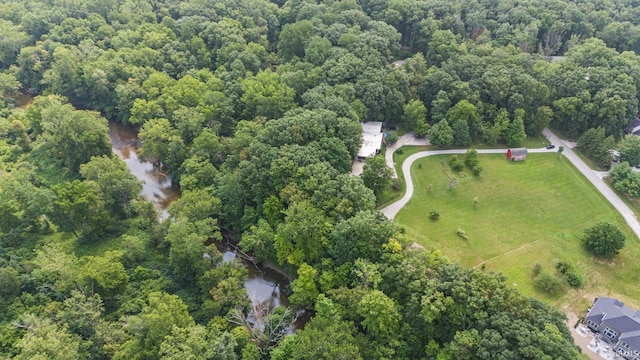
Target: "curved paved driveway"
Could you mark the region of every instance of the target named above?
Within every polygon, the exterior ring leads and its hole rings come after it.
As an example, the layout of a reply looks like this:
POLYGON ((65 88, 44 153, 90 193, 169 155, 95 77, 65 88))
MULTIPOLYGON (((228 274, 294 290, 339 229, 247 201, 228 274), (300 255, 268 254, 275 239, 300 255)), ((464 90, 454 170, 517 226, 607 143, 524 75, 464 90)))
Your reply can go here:
MULTIPOLYGON (((591 169, 577 156, 566 142, 560 139, 547 129, 543 129, 543 133, 556 147, 560 146, 564 146, 563 154, 605 197, 620 213, 639 239, 640 237, 640 223, 631 209, 618 197, 616 193, 607 186, 602 179, 602 174, 591 169)), ((454 150, 444 150, 424 151, 413 154, 406 159, 402 165, 402 171, 405 177, 406 191, 402 199, 382 209, 381 212, 392 220, 402 208, 408 203, 412 196, 414 190, 413 183, 410 173, 410 169, 414 161, 427 156, 449 154, 464 154, 467 149, 458 149, 454 150)), ((478 149, 478 154, 505 153, 506 149, 478 149)), ((548 150, 545 148, 528 149, 529 153, 557 152, 557 149, 548 150)))

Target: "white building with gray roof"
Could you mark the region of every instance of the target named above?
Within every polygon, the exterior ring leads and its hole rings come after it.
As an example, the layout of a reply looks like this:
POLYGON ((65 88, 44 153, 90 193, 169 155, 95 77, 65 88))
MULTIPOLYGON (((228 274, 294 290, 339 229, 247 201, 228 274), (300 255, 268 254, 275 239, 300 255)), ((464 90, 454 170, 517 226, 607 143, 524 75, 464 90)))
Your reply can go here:
POLYGON ((596 299, 593 305, 585 317, 585 322, 589 328, 596 332, 600 333, 613 344, 613 348, 618 355, 630 360, 640 360, 640 311, 635 311, 627 307, 620 300, 604 297, 596 299))

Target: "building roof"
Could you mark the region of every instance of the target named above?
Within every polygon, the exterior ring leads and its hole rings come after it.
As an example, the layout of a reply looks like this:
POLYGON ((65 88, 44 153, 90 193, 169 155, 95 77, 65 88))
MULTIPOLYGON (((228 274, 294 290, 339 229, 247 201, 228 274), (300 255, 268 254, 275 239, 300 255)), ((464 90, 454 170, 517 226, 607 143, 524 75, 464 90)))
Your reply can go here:
POLYGON ((512 149, 507 149, 511 151, 512 156, 521 155, 526 155, 527 153, 527 148, 516 148, 512 149))
POLYGON ((365 158, 370 156, 374 156, 380 151, 383 137, 383 133, 381 132, 382 126, 382 122, 369 122, 361 124, 363 129, 362 138, 363 141, 360 149, 357 155, 358 157, 365 158))
POLYGON ((628 344, 636 350, 640 350, 640 330, 636 330, 636 331, 629 332, 624 334, 620 336, 620 341, 622 341, 628 344))
POLYGON ((620 301, 616 299, 603 297, 597 299, 591 309, 587 314, 586 319, 591 320, 598 323, 605 322, 625 335, 637 332, 640 337, 640 311, 635 311, 627 307, 620 301))
POLYGON ((637 117, 629 123, 625 129, 625 132, 628 134, 640 135, 640 118, 638 117, 637 117))

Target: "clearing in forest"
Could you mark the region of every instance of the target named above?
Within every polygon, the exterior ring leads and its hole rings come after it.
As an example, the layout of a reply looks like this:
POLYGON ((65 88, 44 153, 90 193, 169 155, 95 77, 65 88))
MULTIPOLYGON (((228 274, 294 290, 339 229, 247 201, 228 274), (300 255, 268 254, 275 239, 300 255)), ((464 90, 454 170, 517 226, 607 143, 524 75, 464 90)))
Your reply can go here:
MULTIPOLYGON (((522 293, 543 299, 557 307, 568 306, 579 312, 585 310, 590 299, 583 299, 582 293, 616 297, 633 307, 640 305, 640 261, 640 244, 620 215, 600 193, 573 166, 567 159, 555 154, 530 154, 524 162, 508 162, 503 154, 479 155, 480 164, 485 168, 480 177, 474 177, 467 168, 457 174, 441 163, 451 155, 433 156, 420 159, 413 164, 411 172, 415 188, 413 199, 395 216, 395 221, 404 227, 410 238, 425 246, 439 249, 453 261, 458 261, 465 267, 481 267, 502 272, 508 276, 508 282, 519 288, 522 293), (613 221, 627 234, 627 243, 619 255, 611 259, 596 259, 583 249, 580 239, 585 228, 601 220, 613 221), (565 285, 556 295, 550 295, 535 288, 532 276, 534 265, 540 263, 544 272, 556 275, 555 264, 560 261, 567 262, 584 275, 585 283, 582 289, 576 290, 565 285), (429 220, 429 213, 432 209, 441 213, 438 220, 429 220), (458 235, 459 228, 468 234, 468 241, 458 235), (450 188, 452 174, 457 179, 454 190, 450 188)), ((462 161, 465 155, 458 155, 462 161)))

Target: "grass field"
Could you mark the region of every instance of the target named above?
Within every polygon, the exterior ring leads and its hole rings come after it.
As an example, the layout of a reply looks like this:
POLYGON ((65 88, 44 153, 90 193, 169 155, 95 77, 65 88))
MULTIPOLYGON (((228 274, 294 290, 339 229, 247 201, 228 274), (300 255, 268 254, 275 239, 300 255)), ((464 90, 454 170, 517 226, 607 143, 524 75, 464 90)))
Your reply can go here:
POLYGON ((459 186, 454 190, 448 191, 448 179, 440 162, 449 156, 434 156, 421 159, 413 164, 412 173, 415 189, 413 198, 394 220, 403 226, 410 238, 425 246, 440 249, 451 259, 467 267, 485 267, 505 273, 509 279, 522 293, 540 298, 559 308, 568 307, 579 313, 585 310, 588 303, 595 296, 615 296, 632 306, 640 307, 640 261, 640 243, 608 201, 563 157, 553 154, 530 154, 525 162, 507 162, 502 155, 480 155, 480 163, 485 169, 479 178, 473 177, 467 169, 465 177, 458 175, 459 186), (623 228, 629 239, 620 255, 610 260, 593 259, 582 247, 579 239, 584 229, 599 220, 613 221, 623 228), (569 262, 585 276, 585 286, 577 291, 567 286, 560 295, 550 296, 533 288, 532 275, 533 264, 540 263, 546 272, 555 274, 554 264, 559 261, 569 262), (441 213, 438 221, 428 220, 429 210, 437 210, 441 213), (470 235, 467 242, 455 233, 459 227, 470 235), (474 207, 474 197, 478 197, 478 206, 474 207))

